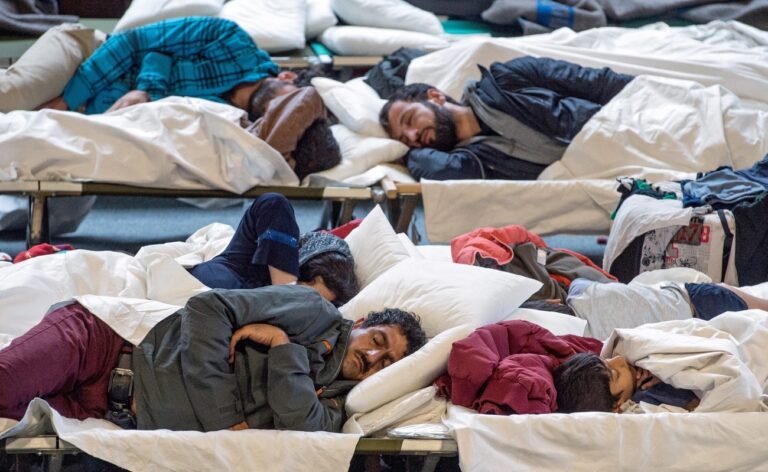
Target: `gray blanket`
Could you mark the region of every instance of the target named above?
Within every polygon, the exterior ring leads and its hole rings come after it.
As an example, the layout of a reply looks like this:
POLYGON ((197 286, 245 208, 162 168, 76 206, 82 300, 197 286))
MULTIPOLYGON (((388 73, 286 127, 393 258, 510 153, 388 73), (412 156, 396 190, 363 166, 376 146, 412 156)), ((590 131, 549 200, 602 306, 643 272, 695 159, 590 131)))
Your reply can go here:
POLYGON ((714 3, 691 8, 681 13, 682 18, 695 23, 705 23, 714 20, 736 20, 764 30, 768 30, 768 0, 748 0, 723 3, 714 3))
POLYGON ((495 0, 491 7, 484 11, 481 16, 484 20, 492 23, 505 25, 514 24, 519 21, 524 33, 529 33, 553 30, 562 27, 568 27, 576 31, 580 31, 596 27, 605 26, 607 22, 602 8, 597 0, 568 0, 552 1, 530 0, 495 0), (534 23, 542 28, 536 28, 530 23, 534 23), (533 28, 530 32, 527 28, 533 28))
POLYGON ((0 0, 0 34, 18 34, 39 36, 53 26, 69 22, 77 22, 79 18, 75 16, 57 14, 58 8, 55 0, 0 0))

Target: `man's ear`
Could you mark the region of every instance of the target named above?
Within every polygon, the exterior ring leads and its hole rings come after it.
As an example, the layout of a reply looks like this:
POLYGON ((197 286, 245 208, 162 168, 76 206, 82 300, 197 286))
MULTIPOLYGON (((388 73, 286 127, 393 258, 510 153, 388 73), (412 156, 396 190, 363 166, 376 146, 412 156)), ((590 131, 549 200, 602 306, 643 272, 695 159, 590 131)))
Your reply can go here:
POLYGON ((296 73, 292 71, 282 71, 277 75, 277 79, 283 81, 288 82, 292 82, 298 77, 296 73))
POLYGON ((444 93, 437 89, 432 88, 427 91, 427 99, 433 102, 437 105, 442 106, 446 101, 446 97, 444 93))

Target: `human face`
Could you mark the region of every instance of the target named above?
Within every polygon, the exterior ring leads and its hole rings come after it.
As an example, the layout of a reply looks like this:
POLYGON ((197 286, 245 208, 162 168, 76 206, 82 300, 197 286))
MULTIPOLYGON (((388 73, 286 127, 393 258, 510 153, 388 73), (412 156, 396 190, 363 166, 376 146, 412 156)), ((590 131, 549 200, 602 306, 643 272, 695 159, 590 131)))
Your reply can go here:
POLYGON ((427 147, 445 151, 449 151, 453 149, 458 141, 456 131, 456 125, 453 114, 446 108, 445 103, 439 104, 429 100, 425 100, 417 102, 396 101, 391 105, 388 115, 390 136, 413 148, 427 147))
POLYGON ((305 282, 299 282, 300 284, 308 286, 312 288, 318 292, 325 299, 330 302, 334 302, 336 299, 336 294, 331 290, 326 285, 322 276, 316 276, 313 281, 305 282))
POLYGON ((618 399, 616 405, 616 409, 625 402, 630 399, 636 388, 636 376, 634 367, 628 363, 623 356, 616 356, 604 361, 609 373, 609 382, 611 395, 618 399))
POLYGON ((398 325, 378 325, 365 328, 353 328, 351 332, 348 346, 342 364, 341 377, 350 380, 362 380, 405 357, 408 348, 407 339, 398 325))

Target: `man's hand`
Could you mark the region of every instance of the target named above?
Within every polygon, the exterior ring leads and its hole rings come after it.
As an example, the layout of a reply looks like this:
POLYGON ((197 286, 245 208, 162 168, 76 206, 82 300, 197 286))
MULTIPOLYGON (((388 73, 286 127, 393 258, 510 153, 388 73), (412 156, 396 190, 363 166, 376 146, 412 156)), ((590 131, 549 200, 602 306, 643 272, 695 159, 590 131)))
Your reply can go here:
POLYGON ((651 373, 645 369, 636 366, 636 370, 635 379, 637 388, 641 390, 647 390, 661 383, 660 379, 659 379, 651 373))
POLYGON ((36 110, 47 109, 52 109, 64 111, 68 111, 68 104, 64 101, 63 96, 59 96, 39 106, 36 110))
POLYGON ((288 344, 290 340, 283 330, 272 325, 266 324, 254 323, 242 327, 234 332, 230 342, 229 357, 229 363, 234 362, 234 354, 236 345, 241 341, 247 339, 266 346, 273 347, 284 344, 288 344))
POLYGON ((127 107, 134 105, 151 101, 150 97, 147 92, 139 90, 132 90, 124 95, 113 104, 106 112, 109 112, 127 107))
POLYGON ((244 421, 229 427, 228 430, 234 431, 238 431, 247 429, 249 428, 248 424, 244 421))

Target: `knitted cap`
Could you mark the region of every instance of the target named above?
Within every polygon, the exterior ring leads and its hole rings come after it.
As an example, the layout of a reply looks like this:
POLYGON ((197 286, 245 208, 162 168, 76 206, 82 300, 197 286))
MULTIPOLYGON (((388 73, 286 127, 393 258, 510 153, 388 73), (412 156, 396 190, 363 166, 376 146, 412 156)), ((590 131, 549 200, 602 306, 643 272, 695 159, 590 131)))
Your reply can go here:
POLYGON ((335 252, 351 259, 352 255, 348 245, 344 240, 328 232, 318 231, 303 234, 300 239, 299 246, 299 266, 303 265, 312 258, 319 255, 330 252, 335 252))

